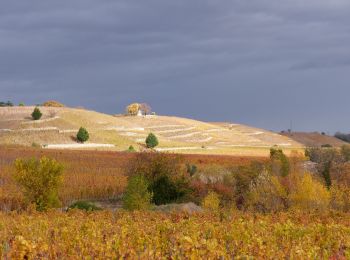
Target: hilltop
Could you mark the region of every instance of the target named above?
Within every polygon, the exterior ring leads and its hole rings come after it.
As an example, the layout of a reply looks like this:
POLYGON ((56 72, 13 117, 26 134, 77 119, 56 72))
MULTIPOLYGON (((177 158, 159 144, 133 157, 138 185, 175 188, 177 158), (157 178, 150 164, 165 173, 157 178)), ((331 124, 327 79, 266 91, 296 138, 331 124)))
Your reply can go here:
POLYGON ((33 121, 30 115, 35 107, 0 107, 0 144, 29 146, 38 145, 48 148, 88 148, 124 151, 132 144, 138 151, 144 149, 143 144, 148 133, 153 132, 159 138, 160 144, 157 151, 217 154, 233 154, 250 155, 265 154, 271 146, 276 145, 287 150, 297 149, 304 146, 288 137, 269 131, 238 124, 224 123, 212 123, 177 117, 156 115, 142 116, 109 115, 83 109, 60 107, 39 107, 44 116, 39 120, 33 121), (80 126, 87 128, 91 137, 87 144, 79 145, 74 138, 80 126))

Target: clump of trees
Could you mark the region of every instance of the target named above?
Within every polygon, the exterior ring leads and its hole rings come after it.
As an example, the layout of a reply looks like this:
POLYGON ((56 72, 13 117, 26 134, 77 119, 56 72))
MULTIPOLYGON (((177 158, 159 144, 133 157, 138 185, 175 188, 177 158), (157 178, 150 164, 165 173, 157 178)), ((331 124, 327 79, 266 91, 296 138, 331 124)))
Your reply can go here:
POLYGON ((336 132, 334 136, 339 139, 346 142, 350 143, 350 134, 340 133, 342 132, 336 132))
POLYGON ((50 208, 59 207, 60 203, 58 195, 58 189, 62 182, 63 165, 52 159, 44 157, 39 160, 37 159, 30 159, 26 160, 22 159, 17 159, 15 162, 15 171, 13 175, 14 179, 21 189, 25 199, 28 204, 35 204, 37 210, 42 211, 46 210, 50 208))
POLYGON ((159 142, 157 137, 152 133, 149 133, 149 134, 146 139, 145 141, 147 148, 151 148, 152 149, 156 147, 157 145, 158 147, 159 142))
POLYGON ((138 154, 134 159, 130 161, 128 168, 129 181, 142 182, 142 186, 147 184, 147 189, 150 194, 152 194, 151 198, 151 202, 157 205, 167 204, 169 203, 186 201, 189 197, 191 193, 190 182, 188 175, 184 174, 184 170, 180 162, 180 157, 172 157, 157 153, 147 154, 138 154), (141 176, 145 179, 139 179, 142 177, 134 177, 136 176, 141 176))
POLYGON ((5 102, 1 101, 0 102, 0 107, 11 107, 15 105, 10 101, 5 102))
POLYGON ((334 205, 345 208, 347 204, 343 202, 336 204, 340 199, 331 199, 336 195, 344 200, 346 191, 340 193, 337 188, 337 193, 328 189, 321 175, 312 175, 302 168, 303 158, 296 155, 292 158, 285 156, 282 151, 272 151, 272 156, 268 162, 253 162, 249 165, 232 168, 227 168, 223 166, 213 166, 207 169, 192 168, 190 164, 181 164, 181 157, 166 155, 158 153, 144 154, 138 154, 130 163, 128 169, 129 181, 132 189, 128 190, 128 194, 132 191, 132 195, 125 196, 129 201, 124 205, 139 205, 137 206, 124 206, 127 208, 140 209, 149 207, 148 201, 156 205, 191 201, 201 205, 207 209, 216 211, 223 207, 230 207, 264 213, 282 211, 290 209, 298 209, 308 211, 323 211, 334 205), (283 167, 276 170, 270 165, 279 159, 288 161, 288 171, 282 171, 283 167))
POLYGON ((42 115, 42 114, 39 108, 37 107, 35 107, 35 108, 31 115, 33 119, 33 120, 37 120, 41 119, 42 115))
POLYGON ((132 103, 126 107, 126 111, 127 115, 131 115, 135 116, 136 115, 140 112, 144 115, 147 115, 151 113, 152 111, 151 106, 149 104, 145 103, 132 103))
POLYGON ((78 142, 84 143, 89 140, 90 136, 89 137, 89 133, 84 127, 80 127, 80 128, 77 134, 76 139, 77 137, 78 142))

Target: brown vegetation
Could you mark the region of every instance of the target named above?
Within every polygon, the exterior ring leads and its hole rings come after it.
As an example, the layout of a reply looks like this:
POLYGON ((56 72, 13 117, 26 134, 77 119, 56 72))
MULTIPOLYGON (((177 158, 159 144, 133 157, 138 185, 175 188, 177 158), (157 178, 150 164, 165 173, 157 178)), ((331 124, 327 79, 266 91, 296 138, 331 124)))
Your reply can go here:
POLYGON ((316 132, 306 133, 308 132, 291 132, 293 133, 283 132, 285 133, 281 133, 281 134, 294 140, 295 141, 300 143, 308 147, 320 147, 325 145, 329 145, 335 147, 339 147, 346 144, 347 143, 343 141, 332 136, 327 135, 316 132))
MULTIPOLYGON (((14 169, 13 164, 17 158, 40 158, 44 156, 55 159, 63 164, 65 168, 63 177, 64 182, 59 192, 59 197, 65 206, 75 200, 84 199, 106 199, 115 198, 122 194, 126 186, 127 179, 125 170, 129 164, 131 159, 137 157, 138 153, 99 151, 42 150, 44 149, 26 148, 12 146, 0 146, 0 205, 2 205, 2 209, 14 209, 23 207, 24 203, 23 198, 18 188, 11 177, 14 169)), ((204 168, 212 164, 226 165, 227 167, 237 165, 245 165, 249 164, 251 159, 246 157, 219 156, 181 155, 180 160, 183 165, 187 163, 195 164, 200 168, 204 168)), ((179 157, 176 155, 169 154, 165 157, 174 158, 179 157)), ((255 158, 265 162, 266 158, 255 158)))

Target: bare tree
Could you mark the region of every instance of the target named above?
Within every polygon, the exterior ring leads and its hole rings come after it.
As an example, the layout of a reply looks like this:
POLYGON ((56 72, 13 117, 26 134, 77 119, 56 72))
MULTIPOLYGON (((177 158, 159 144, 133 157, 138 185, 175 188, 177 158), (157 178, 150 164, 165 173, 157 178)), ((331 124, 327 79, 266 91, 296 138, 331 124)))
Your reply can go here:
POLYGON ((142 103, 141 105, 140 103, 140 109, 145 115, 150 114, 152 110, 150 105, 146 103, 142 103))

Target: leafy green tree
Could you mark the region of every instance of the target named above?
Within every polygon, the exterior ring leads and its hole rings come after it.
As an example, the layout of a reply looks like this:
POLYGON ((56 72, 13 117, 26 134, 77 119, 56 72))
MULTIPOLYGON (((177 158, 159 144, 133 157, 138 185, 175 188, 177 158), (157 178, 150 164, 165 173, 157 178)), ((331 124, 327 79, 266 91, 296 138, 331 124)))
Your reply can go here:
POLYGON ((89 140, 89 134, 87 130, 85 128, 81 127, 80 128, 77 134, 77 140, 82 143, 83 143, 89 140))
POLYGON ((37 106, 32 113, 32 115, 31 113, 33 119, 35 120, 39 120, 42 116, 42 114, 39 108, 37 106))
POLYGON ((24 197, 28 203, 35 203, 37 210, 41 211, 48 210, 46 209, 60 206, 60 202, 58 196, 58 189, 62 182, 62 178, 63 166, 55 160, 44 157, 39 160, 34 158, 29 160, 19 159, 15 160, 15 171, 13 177, 16 182, 22 189, 24 197))
POLYGON ((147 149, 148 148, 153 148, 157 146, 158 146, 159 142, 158 143, 158 138, 152 133, 150 133, 147 137, 145 142, 146 142, 147 149))
POLYGON ((176 182, 170 179, 168 176, 165 175, 160 177, 153 182, 151 184, 149 188, 153 193, 153 202, 157 205, 161 205, 173 202, 175 202, 179 199, 184 195, 178 189, 176 182))
POLYGON ((146 210, 150 208, 151 204, 152 194, 149 192, 147 179, 142 175, 134 175, 129 178, 127 188, 126 186, 126 191, 123 198, 123 208, 129 210, 146 210))

